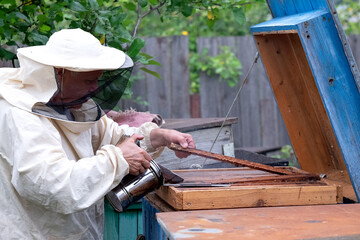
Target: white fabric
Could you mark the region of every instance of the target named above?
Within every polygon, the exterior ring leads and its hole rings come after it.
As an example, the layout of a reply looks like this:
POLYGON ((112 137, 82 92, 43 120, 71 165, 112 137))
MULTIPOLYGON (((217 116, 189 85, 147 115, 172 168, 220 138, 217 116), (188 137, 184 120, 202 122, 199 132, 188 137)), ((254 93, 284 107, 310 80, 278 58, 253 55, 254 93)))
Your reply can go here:
POLYGON ((26 57, 45 65, 53 66, 61 68, 65 68, 72 71, 83 71, 106 70, 112 70, 120 68, 125 68, 133 66, 132 60, 123 52, 114 48, 102 46, 98 39, 89 33, 80 29, 64 29, 53 34, 45 46, 35 46, 18 49, 18 52, 26 57))
POLYGON ((138 128, 132 128, 126 125, 120 126, 104 115, 98 122, 73 122, 58 120, 30 112, 32 107, 36 102, 47 102, 55 92, 56 88, 53 69, 48 66, 40 64, 18 54, 21 65, 20 69, 0 68, 0 197, 0 239, 102 239, 104 218, 103 199, 104 195, 119 183, 122 178, 128 173, 129 169, 120 149, 114 146, 124 134, 139 133, 145 136, 141 143, 142 147, 154 157, 162 150, 152 148, 149 138, 150 131, 158 126, 152 123, 146 123, 138 128))

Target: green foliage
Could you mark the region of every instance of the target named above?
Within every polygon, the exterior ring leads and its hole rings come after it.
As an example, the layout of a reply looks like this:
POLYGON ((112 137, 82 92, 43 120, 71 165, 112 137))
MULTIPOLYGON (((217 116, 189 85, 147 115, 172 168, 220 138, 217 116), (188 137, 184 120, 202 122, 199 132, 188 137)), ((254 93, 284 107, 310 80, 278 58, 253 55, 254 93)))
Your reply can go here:
MULTIPOLYGON (((25 1, 12 1, 8 0, 0 5, 0 37, 1 45, 5 44, 8 46, 16 45, 18 47, 22 45, 32 46, 45 44, 52 33, 64 28, 80 28, 91 33, 103 43, 109 46, 125 51, 135 60, 144 60, 144 57, 137 57, 145 43, 142 39, 133 37, 129 29, 129 23, 133 20, 128 17, 128 11, 135 11, 138 5, 108 0, 76 0, 78 1, 67 0, 49 1, 51 0, 25 1)), ((9 60, 16 57, 6 49, 2 48, 0 54, 0 58, 9 60)), ((150 61, 142 61, 142 64, 158 64, 154 60, 150 61)), ((146 1, 141 1, 143 6, 146 1)))
POLYGON ((281 149, 279 154, 271 156, 275 158, 286 159, 291 158, 294 154, 294 152, 292 146, 288 145, 284 145, 281 149))
MULTIPOLYGON (((127 52, 130 57, 137 63, 145 65, 161 65, 150 56, 139 53, 146 43, 140 38, 133 37, 129 29, 129 23, 133 20, 128 17, 128 11, 136 11, 137 5, 133 4, 107 0, 66 0, 50 1, 52 0, 24 1, 7 0, 2 2, 0 6, 0 43, 2 47, 0 49, 0 59, 9 60, 13 61, 16 57, 14 50, 11 46, 19 47, 24 45, 28 46, 41 45, 45 44, 52 33, 64 28, 80 28, 91 33, 96 37, 104 44, 127 52)), ((132 95, 131 90, 129 88, 125 94, 132 95)), ((145 6, 146 1, 142 1, 141 6, 145 6)))
POLYGON ((360 34, 360 27, 359 23, 360 19, 360 5, 358 0, 342 0, 337 6, 338 13, 345 32, 348 34, 360 34))
POLYGON ((294 151, 292 147, 293 146, 287 145, 283 145, 281 149, 278 154, 272 155, 271 156, 271 157, 276 158, 287 160, 289 162, 289 166, 293 166, 299 168, 300 168, 300 166, 298 162, 294 151))
MULTIPOLYGON (((184 35, 188 35, 192 43, 195 43, 194 38, 199 37, 224 36, 234 36, 250 34, 249 27, 270 18, 270 12, 264 0, 256 1, 250 0, 248 1, 238 1, 237 5, 234 5, 236 1, 229 1, 233 4, 226 3, 215 5, 215 0, 212 7, 193 7, 192 15, 186 18, 183 14, 179 14, 171 8, 161 12, 152 12, 148 17, 143 19, 138 31, 138 35, 143 36, 161 36, 184 35)), ((220 3, 224 1, 216 1, 220 3)))
MULTIPOLYGON (((250 25, 259 22, 257 19, 268 15, 268 10, 264 0, 203 0, 199 1, 189 0, 100 0, 2 0, 0 6, 0 59, 13 61, 17 57, 14 53, 14 47, 41 45, 45 44, 52 33, 64 28, 80 28, 91 33, 104 44, 127 52, 132 58, 136 64, 149 65, 161 65, 150 56, 140 51, 146 43, 136 36, 138 31, 147 36, 165 34, 169 35, 180 34, 189 34, 191 51, 196 52, 195 38, 199 36, 213 36, 217 34, 227 34, 243 35, 247 33, 250 25), (260 11, 258 6, 262 6, 260 11)), ((143 66, 141 70, 160 78, 159 74, 143 66)), ((222 69, 219 73, 225 79, 231 79, 233 74, 226 75, 222 69)), ((217 65, 216 69, 220 70, 220 62, 211 64, 217 65)), ((198 79, 194 79, 192 84, 196 87, 198 79)), ((196 72, 191 74, 195 76, 196 72)))
MULTIPOLYGON (((230 46, 222 46, 220 54, 216 55, 217 56, 212 57, 208 55, 208 49, 206 48, 203 49, 202 53, 198 54, 196 53, 192 54, 190 60, 190 64, 196 72, 200 71, 204 72, 209 76, 219 76, 219 81, 226 80, 230 87, 234 87, 238 83, 241 72, 242 66, 240 61, 231 50, 230 46)), ((192 87, 191 91, 196 92, 198 91, 197 86, 194 84, 192 87)), ((196 76, 192 76, 195 78, 196 76)))
MULTIPOLYGON (((200 37, 229 36, 236 36, 250 34, 249 30, 251 26, 264 21, 270 18, 270 12, 267 5, 264 0, 258 1, 233 1, 221 4, 223 1, 203 1, 205 5, 212 2, 213 6, 209 7, 197 5, 193 7, 192 16, 186 17, 182 14, 176 14, 176 11, 172 8, 161 13, 155 12, 151 13, 147 18, 143 20, 138 30, 138 35, 143 36, 160 36, 187 35, 189 38, 189 43, 190 59, 189 63, 190 73, 190 92, 195 93, 199 92, 199 73, 201 63, 196 62, 199 54, 197 54, 196 39, 200 37)), ((230 78, 229 83, 233 85, 235 78, 230 78)), ((210 65, 212 63, 202 63, 206 65, 210 65)), ((187 2, 180 1, 184 4, 187 2)))

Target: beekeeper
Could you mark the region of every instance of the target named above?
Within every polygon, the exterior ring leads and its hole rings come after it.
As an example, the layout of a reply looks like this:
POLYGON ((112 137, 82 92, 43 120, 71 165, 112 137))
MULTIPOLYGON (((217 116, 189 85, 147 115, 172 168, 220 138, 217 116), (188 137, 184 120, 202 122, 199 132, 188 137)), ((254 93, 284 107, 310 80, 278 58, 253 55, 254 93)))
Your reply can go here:
MULTIPOLYGON (((21 68, 0 68, 0 75, 0 215, 0 239, 102 239, 103 234, 104 214, 103 197, 117 185, 125 175, 142 173, 150 166, 149 161, 160 154, 164 146, 173 142, 180 144, 184 147, 195 147, 192 136, 172 130, 160 129, 153 123, 145 123, 138 128, 133 128, 126 125, 118 125, 104 114, 116 104, 125 88, 133 65, 132 60, 121 51, 113 48, 102 46, 98 40, 90 34, 79 29, 70 29, 57 32, 52 35, 46 45, 20 48, 17 54, 21 68), (141 148, 136 145, 136 140, 140 140, 141 148)), ((176 153, 179 157, 187 156, 176 153)))

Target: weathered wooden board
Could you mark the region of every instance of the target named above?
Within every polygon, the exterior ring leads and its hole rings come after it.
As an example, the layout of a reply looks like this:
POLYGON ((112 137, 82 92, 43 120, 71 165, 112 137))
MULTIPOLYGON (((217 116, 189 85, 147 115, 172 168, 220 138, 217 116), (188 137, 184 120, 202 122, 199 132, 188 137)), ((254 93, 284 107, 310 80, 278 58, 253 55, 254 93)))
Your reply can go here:
POLYGON ((354 240, 360 238, 360 204, 340 204, 338 205, 325 205, 282 207, 260 208, 229 209, 177 212, 164 212, 156 214, 157 220, 169 239, 194 239, 198 240, 209 239, 243 239, 247 240, 270 239, 339 239, 354 240))
MULTIPOLYGON (((180 188, 172 186, 163 186, 155 193, 176 210, 188 210, 211 209, 249 207, 276 206, 308 205, 323 204, 335 204, 342 201, 342 187, 337 185, 329 185, 322 181, 298 181, 286 182, 264 181, 263 183, 241 184, 233 184, 229 187, 180 188)), ((216 169, 184 170, 174 171, 185 179, 184 183, 199 183, 203 182, 220 183, 232 182, 236 179, 243 179, 277 176, 273 174, 261 171, 244 168, 233 168, 231 169, 216 169)))
MULTIPOLYGON (((225 118, 200 118, 198 119, 166 119, 163 128, 174 129, 183 132, 191 134, 193 137, 197 148, 202 149, 210 150, 212 144, 218 133, 225 118)), ((214 160, 192 155, 184 159, 180 159, 176 157, 173 151, 166 148, 162 154, 156 159, 156 161, 167 168, 172 170, 177 169, 187 169, 193 166, 201 166, 206 168, 214 166, 220 167, 219 165, 227 167, 230 167, 234 165, 222 163, 219 161, 214 160)), ((226 144, 233 143, 232 123, 233 124, 237 122, 237 118, 229 118, 225 123, 211 152, 223 154, 223 145, 226 144)))
POLYGON ((122 106, 123 109, 134 108, 140 111, 149 111, 160 115, 166 118, 186 118, 190 117, 189 76, 189 68, 187 63, 189 58, 188 46, 189 42, 187 36, 173 36, 175 37, 146 38, 146 45, 142 51, 154 57, 155 60, 159 62, 162 66, 146 66, 149 70, 157 72, 161 76, 161 80, 150 74, 147 74, 137 69, 134 74, 139 74, 136 81, 132 87, 135 98, 140 97, 142 101, 147 101, 148 106, 142 105, 132 101, 123 101, 122 106))
POLYGON ((202 118, 180 119, 165 119, 165 124, 161 128, 172 129, 183 132, 197 131, 197 130, 216 127, 219 127, 225 122, 224 125, 227 126, 227 125, 236 124, 238 121, 238 119, 234 117, 230 117, 225 121, 225 119, 226 118, 202 118))
POLYGON ((333 169, 346 169, 341 153, 334 134, 331 130, 331 123, 322 104, 322 101, 318 91, 299 38, 297 34, 286 34, 255 35, 258 46, 271 83, 275 93, 280 110, 283 114, 285 123, 291 140, 299 162, 302 168, 310 172, 324 173, 333 169))

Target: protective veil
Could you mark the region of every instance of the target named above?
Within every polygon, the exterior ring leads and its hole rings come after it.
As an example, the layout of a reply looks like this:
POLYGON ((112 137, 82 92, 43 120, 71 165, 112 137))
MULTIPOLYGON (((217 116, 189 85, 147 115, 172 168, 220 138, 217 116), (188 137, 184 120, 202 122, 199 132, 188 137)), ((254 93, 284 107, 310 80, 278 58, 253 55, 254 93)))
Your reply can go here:
POLYGON ((124 134, 129 135, 139 133, 145 136, 140 145, 154 158, 162 149, 153 149, 149 140, 150 131, 158 126, 153 123, 146 123, 135 129, 126 125, 120 126, 104 115, 102 110, 111 110, 111 104, 117 100, 113 93, 122 93, 121 81, 117 82, 116 79, 126 80, 131 72, 132 60, 119 50, 104 47, 90 34, 78 29, 60 31, 53 34, 46 46, 22 48, 17 52, 21 68, 0 68, 0 126, 2 130, 0 137, 0 239, 102 239, 104 219, 103 196, 114 188, 129 171, 129 167, 119 148, 115 146, 124 134), (100 70, 116 70, 112 73, 104 72, 99 80, 99 87, 86 95, 70 103, 54 104, 54 96, 61 91, 61 85, 56 72, 56 67, 75 72, 86 72, 100 70), (108 80, 100 83, 102 79, 108 80))

